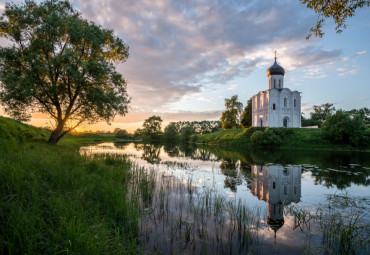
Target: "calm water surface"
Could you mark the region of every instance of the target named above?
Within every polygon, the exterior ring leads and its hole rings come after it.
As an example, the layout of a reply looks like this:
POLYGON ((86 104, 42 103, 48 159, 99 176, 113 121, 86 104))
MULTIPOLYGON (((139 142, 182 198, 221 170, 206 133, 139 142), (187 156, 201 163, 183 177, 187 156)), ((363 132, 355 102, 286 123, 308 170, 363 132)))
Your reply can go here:
MULTIPOLYGON (((265 254, 300 254, 307 249, 307 232, 302 231, 292 215, 287 212, 289 206, 301 208, 314 213, 319 207, 324 211, 336 210, 349 215, 358 213, 366 225, 370 220, 370 187, 370 153, 352 152, 291 150, 251 150, 226 147, 215 147, 195 145, 190 145, 126 143, 104 143, 80 148, 82 154, 118 154, 127 155, 129 159, 139 165, 156 172, 163 176, 171 176, 184 183, 191 180, 191 184, 201 190, 213 189, 231 200, 241 200, 261 215, 261 230, 259 234, 260 240, 258 253, 265 254), (354 203, 349 204, 348 200, 354 203)), ((319 237, 315 237, 314 227, 310 241, 320 243, 319 237)), ((197 253, 197 250, 187 251, 183 253, 197 253)), ((173 251, 166 248, 165 252, 172 253, 173 251)), ((214 249, 219 252, 219 247, 214 249)))

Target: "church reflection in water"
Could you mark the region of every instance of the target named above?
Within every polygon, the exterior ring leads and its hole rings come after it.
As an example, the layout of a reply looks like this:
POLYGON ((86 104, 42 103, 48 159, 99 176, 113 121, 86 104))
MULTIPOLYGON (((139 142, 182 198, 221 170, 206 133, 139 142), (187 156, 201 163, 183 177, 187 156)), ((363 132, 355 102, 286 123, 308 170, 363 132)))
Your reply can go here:
POLYGON ((268 204, 268 215, 267 222, 275 233, 276 238, 276 233, 284 224, 284 211, 283 205, 287 205, 292 202, 296 203, 300 202, 301 194, 301 173, 302 171, 301 166, 284 166, 276 164, 271 164, 267 165, 252 165, 251 169, 254 179, 251 185, 251 192, 260 199, 266 201, 268 204))

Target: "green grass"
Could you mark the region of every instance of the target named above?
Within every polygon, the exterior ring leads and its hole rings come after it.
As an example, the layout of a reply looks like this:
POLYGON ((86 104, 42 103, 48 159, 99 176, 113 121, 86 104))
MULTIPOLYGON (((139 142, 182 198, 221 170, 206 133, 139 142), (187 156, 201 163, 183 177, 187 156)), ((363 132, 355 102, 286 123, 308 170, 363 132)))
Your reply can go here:
POLYGON ((215 132, 207 134, 201 135, 197 135, 196 138, 195 142, 200 143, 212 144, 225 145, 233 145, 246 146, 250 145, 250 139, 249 137, 244 135, 244 129, 231 129, 227 130, 222 130, 215 132))
POLYGON ((124 157, 104 156, 88 158, 79 154, 77 144, 65 142, 57 145, 50 145, 46 143, 48 132, 4 118, 0 118, 1 135, 0 140, 0 254, 131 254, 137 252, 138 213, 136 204, 137 194, 130 189, 135 168, 124 157))
POLYGON ((45 139, 51 134, 46 130, 42 129, 32 126, 24 124, 12 119, 0 116, 0 139, 24 141, 26 140, 38 138, 45 139))
MULTIPOLYGON (((314 129, 296 128, 292 129, 274 128, 270 128, 275 132, 279 132, 284 133, 284 129, 290 131, 290 134, 284 135, 282 137, 282 144, 274 147, 287 148, 316 149, 341 150, 351 150, 355 149, 360 150, 370 150, 370 129, 367 129, 365 135, 367 141, 364 146, 358 148, 354 148, 347 144, 333 144, 324 139, 320 129, 314 129)), ((223 130, 208 134, 198 135, 192 139, 193 142, 214 145, 239 146, 252 147, 250 136, 245 134, 245 129, 231 129, 227 130, 223 130)))

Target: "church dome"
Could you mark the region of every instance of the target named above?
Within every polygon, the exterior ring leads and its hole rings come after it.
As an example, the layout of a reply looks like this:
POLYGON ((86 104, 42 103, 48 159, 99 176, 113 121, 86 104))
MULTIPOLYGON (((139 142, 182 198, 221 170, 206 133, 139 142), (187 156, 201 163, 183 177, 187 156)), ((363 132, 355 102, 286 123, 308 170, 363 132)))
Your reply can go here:
POLYGON ((284 77, 285 71, 278 63, 277 65, 276 59, 275 57, 275 61, 274 63, 267 71, 267 76, 276 75, 283 75, 284 77))

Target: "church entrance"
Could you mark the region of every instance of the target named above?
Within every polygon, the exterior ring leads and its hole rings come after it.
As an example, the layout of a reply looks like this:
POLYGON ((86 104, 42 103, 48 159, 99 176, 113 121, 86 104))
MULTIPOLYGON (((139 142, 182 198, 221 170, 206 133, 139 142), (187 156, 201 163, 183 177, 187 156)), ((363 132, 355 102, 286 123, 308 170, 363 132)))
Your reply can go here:
POLYGON ((263 120, 264 119, 260 118, 260 126, 263 127, 263 120))
POLYGON ((283 122, 283 126, 286 127, 288 127, 288 118, 284 118, 283 122))

